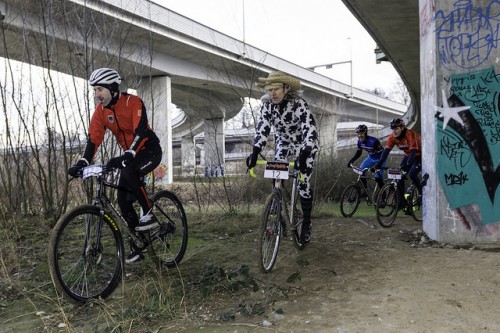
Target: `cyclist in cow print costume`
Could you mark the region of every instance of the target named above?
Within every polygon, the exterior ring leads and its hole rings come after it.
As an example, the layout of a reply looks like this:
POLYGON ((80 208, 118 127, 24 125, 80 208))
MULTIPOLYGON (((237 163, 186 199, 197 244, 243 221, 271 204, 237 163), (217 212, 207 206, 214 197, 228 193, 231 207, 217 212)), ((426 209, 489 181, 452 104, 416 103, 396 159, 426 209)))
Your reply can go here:
POLYGON ((282 161, 298 161, 297 167, 303 175, 304 181, 300 183, 299 191, 301 206, 303 213, 303 223, 300 243, 306 244, 310 242, 311 236, 311 212, 313 204, 312 190, 310 181, 313 170, 314 159, 318 149, 318 137, 315 119, 306 102, 300 95, 300 81, 283 72, 278 71, 269 74, 268 78, 259 78, 257 86, 265 88, 267 93, 262 99, 263 103, 260 112, 260 116, 256 128, 256 133, 253 143, 253 153, 247 158, 246 165, 250 168, 255 166, 259 153, 267 143, 271 128, 274 128, 275 144, 275 160, 282 161))

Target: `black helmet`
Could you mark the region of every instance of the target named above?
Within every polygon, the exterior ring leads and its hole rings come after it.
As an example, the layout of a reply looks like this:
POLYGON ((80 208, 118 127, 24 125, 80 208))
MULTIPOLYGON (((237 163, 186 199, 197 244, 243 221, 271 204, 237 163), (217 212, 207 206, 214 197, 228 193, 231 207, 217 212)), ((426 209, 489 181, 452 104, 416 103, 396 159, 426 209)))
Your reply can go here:
POLYGON ((397 128, 399 126, 403 126, 405 125, 404 121, 400 118, 395 118, 391 120, 390 124, 390 128, 393 129, 397 128))
POLYGON ((362 124, 358 126, 355 130, 356 133, 367 133, 368 129, 366 125, 362 124))

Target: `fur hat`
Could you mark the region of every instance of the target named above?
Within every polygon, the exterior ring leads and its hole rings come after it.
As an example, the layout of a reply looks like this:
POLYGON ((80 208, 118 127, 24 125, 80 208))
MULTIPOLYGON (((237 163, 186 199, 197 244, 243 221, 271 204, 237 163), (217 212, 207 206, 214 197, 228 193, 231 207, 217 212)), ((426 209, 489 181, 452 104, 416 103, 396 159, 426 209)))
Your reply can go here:
POLYGON ((301 85, 299 80, 281 71, 276 71, 269 74, 267 78, 258 78, 257 86, 263 88, 274 83, 281 83, 289 86, 291 91, 296 91, 300 89, 301 85))

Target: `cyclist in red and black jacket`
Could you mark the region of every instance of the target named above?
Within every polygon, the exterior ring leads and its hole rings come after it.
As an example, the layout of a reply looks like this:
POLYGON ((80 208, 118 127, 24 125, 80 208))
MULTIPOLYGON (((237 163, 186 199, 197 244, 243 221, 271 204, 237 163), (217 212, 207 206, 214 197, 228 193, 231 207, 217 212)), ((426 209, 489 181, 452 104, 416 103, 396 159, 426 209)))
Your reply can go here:
MULTIPOLYGON (((122 214, 131 228, 137 231, 145 231, 158 226, 158 221, 151 211, 151 205, 147 196, 142 179, 147 174, 154 170, 161 163, 162 153, 159 139, 148 123, 146 109, 143 102, 139 97, 118 91, 121 78, 116 70, 108 68, 101 68, 94 71, 90 76, 89 83, 93 88, 96 97, 99 101, 91 118, 88 134, 88 140, 83 157, 67 171, 72 176, 76 176, 82 168, 90 164, 103 140, 108 129, 112 132, 124 152, 121 156, 115 157, 109 160, 106 167, 121 169, 119 185, 124 187, 131 188, 143 210, 143 216, 139 219, 132 205, 133 201, 129 199, 126 191, 118 191, 118 201, 122 214)), ((133 252, 127 257, 127 262, 133 262, 140 258, 142 254, 133 252)))
POLYGON ((385 161, 388 155, 394 146, 396 146, 403 151, 404 156, 400 164, 401 169, 407 172, 414 185, 418 188, 420 194, 422 191, 422 185, 419 176, 421 169, 421 136, 416 132, 407 128, 403 120, 399 118, 395 118, 391 121, 390 126, 393 131, 386 142, 386 146, 383 151, 379 161, 375 167, 375 169, 380 169, 385 161))

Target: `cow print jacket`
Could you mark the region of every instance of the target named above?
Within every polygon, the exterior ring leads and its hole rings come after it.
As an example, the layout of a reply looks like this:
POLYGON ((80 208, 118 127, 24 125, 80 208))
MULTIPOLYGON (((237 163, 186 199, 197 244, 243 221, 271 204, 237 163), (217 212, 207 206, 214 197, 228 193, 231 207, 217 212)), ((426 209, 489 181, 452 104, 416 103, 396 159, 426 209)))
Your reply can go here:
POLYGON ((311 154, 318 150, 318 136, 316 128, 316 121, 305 100, 301 98, 293 100, 285 100, 279 104, 275 104, 270 101, 264 102, 260 111, 260 115, 256 129, 256 134, 253 144, 254 147, 263 148, 267 143, 271 128, 274 128, 275 144, 275 158, 289 161, 298 156, 301 151, 311 154))

